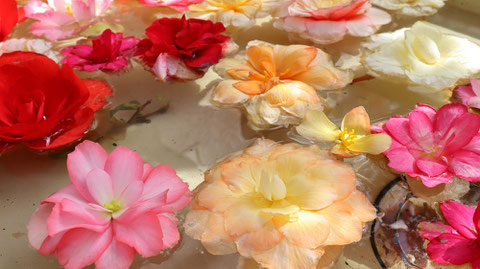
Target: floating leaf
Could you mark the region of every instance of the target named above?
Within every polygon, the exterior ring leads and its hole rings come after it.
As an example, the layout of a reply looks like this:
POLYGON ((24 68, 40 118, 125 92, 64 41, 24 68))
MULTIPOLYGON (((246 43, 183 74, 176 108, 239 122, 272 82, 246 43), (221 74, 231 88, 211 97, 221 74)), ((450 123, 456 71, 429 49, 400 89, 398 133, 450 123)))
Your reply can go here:
POLYGON ((113 109, 109 111, 109 116, 112 117, 118 112, 121 111, 132 110, 136 110, 140 107, 140 103, 139 102, 134 100, 128 103, 118 105, 118 106, 113 109))

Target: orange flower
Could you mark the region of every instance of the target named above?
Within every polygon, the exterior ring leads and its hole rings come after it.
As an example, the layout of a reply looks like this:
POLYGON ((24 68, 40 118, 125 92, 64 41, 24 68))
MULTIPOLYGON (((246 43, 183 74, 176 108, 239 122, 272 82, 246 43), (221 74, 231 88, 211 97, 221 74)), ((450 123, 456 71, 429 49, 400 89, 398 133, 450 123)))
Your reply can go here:
POLYGON ((252 41, 248 44, 245 56, 239 55, 233 58, 223 59, 215 67, 216 72, 227 79, 218 84, 214 90, 212 97, 213 102, 224 105, 244 105, 248 113, 250 126, 255 129, 265 129, 277 126, 284 126, 298 123, 308 110, 321 108, 321 100, 315 90, 330 90, 342 88, 352 80, 350 74, 342 72, 334 67, 328 54, 314 47, 302 45, 292 45, 288 46, 274 45, 258 41, 252 41))
POLYGON ((304 146, 294 143, 282 145, 269 140, 259 139, 255 144, 217 164, 205 174, 205 181, 197 188, 195 198, 191 205, 192 210, 187 214, 185 225, 186 233, 196 239, 200 240, 209 252, 216 255, 223 255, 238 252, 244 257, 252 258, 266 268, 314 269, 328 246, 340 246, 361 240, 364 223, 376 218, 376 210, 362 193, 355 189, 355 173, 350 164, 335 159, 326 151, 321 150, 316 146, 304 146))

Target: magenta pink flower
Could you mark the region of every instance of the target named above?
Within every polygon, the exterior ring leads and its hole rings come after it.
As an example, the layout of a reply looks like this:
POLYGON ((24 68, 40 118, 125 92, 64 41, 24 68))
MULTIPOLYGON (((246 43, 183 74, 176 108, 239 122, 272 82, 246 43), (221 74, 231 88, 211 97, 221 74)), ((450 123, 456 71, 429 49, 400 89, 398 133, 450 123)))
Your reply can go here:
POLYGON ((389 166, 394 169, 403 172, 412 177, 419 177, 425 186, 434 187, 442 183, 449 183, 453 181, 453 175, 474 182, 480 180, 480 137, 479 133, 480 125, 480 116, 473 113, 468 112, 468 107, 462 104, 452 103, 442 107, 437 111, 429 105, 419 104, 407 117, 395 116, 391 118, 380 128, 376 131, 389 134, 393 141, 392 146, 384 154, 389 158, 389 166))
POLYGON ((480 269, 480 239, 479 235, 480 229, 480 202, 476 209, 466 206, 454 201, 449 201, 444 203, 440 206, 444 217, 448 223, 448 225, 441 223, 429 223, 425 222, 421 223, 418 228, 421 237, 429 241, 427 248, 427 252, 430 258, 437 263, 444 264, 462 265, 470 262, 473 269, 480 269))
POLYGON ((475 79, 471 78, 470 80, 471 84, 466 86, 460 86, 456 87, 454 91, 456 95, 462 102, 464 104, 470 107, 480 109, 480 79, 475 79))
POLYGON ((73 67, 85 71, 90 72, 101 69, 102 70, 119 70, 125 67, 129 62, 129 56, 133 55, 134 51, 139 40, 134 37, 126 37, 124 38, 122 33, 115 34, 110 29, 106 29, 102 34, 92 41, 92 45, 78 45, 67 47, 60 52, 67 57, 62 60, 62 64, 68 64, 73 67))
POLYGON ((185 207, 193 197, 185 183, 180 180, 173 169, 166 165, 152 166, 143 162, 139 154, 125 147, 118 147, 110 155, 97 143, 84 141, 68 156, 67 165, 72 183, 43 201, 40 207, 31 218, 28 227, 28 236, 31 245, 43 255, 52 255, 56 253, 59 263, 67 269, 79 269, 94 263, 98 269, 127 269, 131 264, 136 252, 145 257, 158 255, 162 250, 175 246, 180 237, 174 212, 185 207))
POLYGON ((169 7, 179 12, 184 12, 188 10, 188 6, 191 4, 200 3, 206 0, 139 0, 139 2, 146 6, 152 6, 169 7))

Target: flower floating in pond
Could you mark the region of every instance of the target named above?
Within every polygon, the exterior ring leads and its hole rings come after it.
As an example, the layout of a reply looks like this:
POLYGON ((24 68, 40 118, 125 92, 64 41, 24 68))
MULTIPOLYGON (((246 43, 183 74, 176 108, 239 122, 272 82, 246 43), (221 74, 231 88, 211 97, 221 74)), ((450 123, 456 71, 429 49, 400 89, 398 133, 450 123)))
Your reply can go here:
POLYGON ((220 34, 225 31, 225 27, 220 23, 214 23, 210 21, 195 19, 187 19, 184 17, 180 19, 176 18, 162 18, 154 22, 146 31, 147 38, 140 41, 136 55, 140 57, 147 66, 151 67, 156 76, 162 81, 169 79, 188 80, 192 80, 202 77, 207 69, 212 65, 218 62, 231 48, 230 37, 220 34))
POLYGON ((191 15, 204 19, 220 22, 226 26, 243 27, 249 27, 255 24, 256 19, 267 17, 271 12, 273 8, 278 4, 277 0, 207 0, 202 3, 195 5, 191 5, 189 8, 191 15))
POLYGON ((255 129, 262 129, 298 123, 309 109, 321 108, 320 98, 315 90, 330 90, 342 88, 351 81, 351 75, 343 72, 334 67, 328 54, 314 47, 299 45, 283 46, 270 44, 258 41, 252 41, 247 46, 246 55, 238 55, 233 58, 221 60, 214 68, 218 74, 226 79, 214 88, 212 98, 213 102, 223 105, 244 105, 247 111, 251 127, 255 129))
POLYGON ((428 105, 420 104, 406 117, 396 116, 391 118, 377 131, 389 134, 393 140, 392 146, 384 154, 389 158, 389 166, 412 177, 417 177, 421 179, 424 185, 431 188, 443 183, 451 183, 454 176, 474 182, 480 180, 480 168, 478 164, 480 160, 480 115, 468 112, 468 107, 462 104, 452 103, 443 106, 437 111, 428 105))
POLYGON ((299 134, 308 139, 320 142, 337 142, 330 152, 341 157, 352 157, 363 153, 367 153, 377 155, 389 149, 392 143, 392 139, 388 135, 383 133, 371 134, 369 117, 363 106, 360 106, 353 109, 344 116, 340 129, 330 121, 322 111, 314 110, 308 112, 300 125, 296 128, 299 134))
POLYGON ((50 40, 62 39, 73 35, 79 30, 83 29, 92 23, 95 18, 100 16, 106 12, 114 0, 91 0, 87 1, 69 0, 58 0, 45 2, 40 0, 30 0, 25 8, 26 17, 39 21, 31 24, 31 31, 34 35, 43 36, 50 40))
POLYGON ((85 71, 90 72, 98 70, 120 70, 129 64, 129 57, 133 55, 135 49, 138 41, 135 37, 123 37, 123 33, 113 33, 110 29, 106 29, 102 34, 92 41, 92 45, 77 45, 68 47, 62 50, 61 53, 66 56, 62 61, 63 64, 68 64, 73 67, 85 71))
POLYGON ((439 264, 444 264, 461 265, 470 263, 473 269, 480 269, 480 245, 479 241, 480 223, 480 202, 476 209, 466 206, 454 201, 449 201, 442 203, 440 207, 444 217, 448 224, 440 223, 432 223, 422 222, 418 227, 421 237, 429 241, 426 249, 430 259, 439 264))
POLYGON ((394 11, 396 13, 400 15, 413 16, 429 16, 435 14, 442 6, 443 8, 445 0, 369 0, 372 4, 388 10, 394 11))
POLYGON ((0 55, 11 52, 20 51, 33 52, 44 55, 50 58, 56 62, 60 61, 59 57, 59 53, 52 49, 53 46, 51 42, 41 39, 11 38, 3 42, 0 42, 0 55))
POLYGON ((314 268, 324 253, 326 247, 334 245, 340 246, 361 240, 363 225, 376 217, 376 210, 362 193, 355 189, 355 173, 350 164, 335 159, 326 151, 321 150, 316 146, 303 146, 294 143, 283 145, 267 140, 259 139, 255 144, 241 152, 233 154, 224 161, 217 164, 205 174, 205 180, 197 189, 184 225, 186 233, 201 242, 209 252, 215 255, 223 255, 238 252, 244 257, 252 258, 264 267, 272 269, 289 268, 314 268))
POLYGON ((17 5, 16 0, 4 0, 0 1, 0 42, 6 40, 10 33, 16 25, 18 20, 18 16, 17 5))
POLYGON ((371 41, 365 45, 368 49, 363 57, 365 66, 371 75, 376 77, 410 84, 425 91, 433 91, 455 86, 458 80, 467 78, 480 71, 480 47, 464 38, 445 33, 439 28, 423 22, 417 22, 410 28, 405 28, 389 33, 384 33, 373 36, 371 41))
POLYGON ((112 91, 108 84, 93 79, 81 80, 67 64, 61 68, 52 60, 45 56, 29 52, 14 52, 0 55, 0 115, 0 152, 17 144, 24 143, 27 147, 37 150, 44 150, 62 147, 83 137, 93 121, 94 113, 106 104, 105 96, 111 95, 112 91))
POLYGON ((382 25, 387 24, 391 21, 390 15, 384 11, 372 7, 367 0, 331 0, 327 1, 311 0, 287 0, 281 6, 277 14, 279 18, 274 24, 275 27, 298 35, 303 38, 308 39, 319 44, 329 44, 337 42, 343 39, 345 35, 364 37, 371 35, 377 31, 382 25))
POLYGON ((192 4, 200 3, 206 0, 139 0, 140 3, 146 6, 157 7, 167 7, 172 8, 179 12, 184 12, 188 10, 188 6, 192 4))
POLYGON ((470 85, 466 86, 459 86, 455 88, 454 92, 457 98, 459 98, 462 102, 464 104, 470 107, 480 109, 480 79, 475 79, 471 78, 470 81, 470 85))
POLYGON ((147 163, 144 164, 139 154, 125 147, 118 147, 110 155, 97 143, 86 141, 77 146, 75 151, 68 156, 67 165, 72 183, 43 201, 40 207, 32 216, 28 225, 28 236, 31 245, 43 255, 56 255, 60 264, 68 269, 79 269, 94 263, 98 269, 127 269, 133 261, 136 252, 147 257, 158 255, 163 250, 175 246, 179 240, 180 236, 177 226, 177 219, 174 212, 184 208, 192 198, 188 185, 182 182, 171 167, 164 165, 153 167, 147 163))

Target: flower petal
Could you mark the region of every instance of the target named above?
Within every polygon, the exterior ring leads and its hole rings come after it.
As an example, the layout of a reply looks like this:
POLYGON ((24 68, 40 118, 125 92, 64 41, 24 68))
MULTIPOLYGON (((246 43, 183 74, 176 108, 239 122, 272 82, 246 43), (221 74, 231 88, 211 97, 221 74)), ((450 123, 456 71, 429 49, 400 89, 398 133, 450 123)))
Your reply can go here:
POLYGON ((300 125, 296 127, 297 132, 304 137, 311 140, 322 142, 332 142, 336 140, 339 136, 340 130, 335 124, 328 119, 324 112, 317 110, 308 111, 305 117, 300 125))
POLYGON ((125 244, 120 242, 113 238, 108 248, 107 248, 99 259, 95 261, 96 268, 101 269, 125 269, 129 268, 132 263, 135 256, 135 249, 125 244))
POLYGON ((109 174, 108 174, 103 170, 95 168, 89 172, 86 178, 87 187, 91 195, 99 205, 103 205, 107 203, 111 202, 114 197, 113 194, 113 185, 109 174))
POLYGON ((418 226, 418 231, 421 237, 424 239, 431 241, 436 238, 443 234, 447 233, 452 234, 458 234, 455 229, 454 230, 451 226, 438 222, 433 223, 425 222, 421 222, 418 226))
POLYGON ((480 161, 480 155, 466 150, 462 150, 455 153, 450 163, 450 169, 454 172, 456 176, 464 178, 470 181, 476 182, 480 180, 480 167, 477 165, 480 161))
POLYGON ((473 220, 475 209, 465 205, 459 203, 455 201, 448 201, 440 205, 443 215, 449 224, 463 236, 469 239, 473 239, 473 240, 477 238, 476 229, 473 220))
POLYGON ((467 239, 462 236, 453 234, 443 234, 438 237, 434 239, 428 244, 427 249, 430 258, 437 263, 444 263, 457 265, 461 265, 472 261, 480 258, 480 247, 476 241, 474 240, 467 239))
POLYGON ((161 231, 163 236, 162 241, 164 248, 171 248, 173 247, 179 242, 180 238, 180 234, 178 230, 177 224, 170 219, 170 218, 165 215, 157 215, 161 227, 161 231))
POLYGON ((432 151, 436 143, 435 142, 433 134, 433 124, 430 119, 425 113, 418 111, 412 111, 409 115, 409 131, 410 135, 417 144, 421 146, 424 150, 428 152, 432 151))
POLYGON ((373 134, 364 136, 354 140, 352 144, 347 146, 348 149, 354 152, 363 153, 367 153, 377 155, 382 153, 389 149, 392 143, 392 140, 390 136, 386 134, 373 134))
POLYGON ((113 185, 114 193, 115 197, 118 197, 130 183, 137 180, 141 181, 143 174, 143 163, 142 159, 139 154, 125 147, 117 147, 110 155, 107 160, 105 164, 105 170, 111 177, 113 185))
POLYGON ((422 157, 416 160, 416 166, 423 172, 429 176, 434 177, 438 176, 445 172, 445 171, 448 167, 446 163, 443 160, 439 159, 433 159, 426 157, 422 157))
POLYGON ((356 135, 369 135, 371 131, 370 130, 370 119, 367 112, 363 106, 360 106, 353 109, 346 114, 342 120, 341 129, 345 131, 349 131, 354 130, 356 135))
POLYGON ((39 250, 41 247, 44 241, 48 236, 47 225, 47 220, 50 215, 54 205, 55 204, 50 203, 46 204, 42 204, 35 212, 31 217, 27 226, 29 243, 36 249, 39 250))
POLYGON ((411 173, 416 171, 416 164, 415 166, 416 161, 413 155, 405 148, 397 148, 397 149, 389 151, 386 154, 389 160, 388 166, 394 169, 402 172, 411 173))
POLYGON ((242 91, 235 88, 234 84, 239 81, 233 80, 224 80, 219 83, 214 90, 212 96, 213 101, 218 103, 228 105, 239 104, 243 103, 247 101, 251 98, 250 95, 246 94, 242 91))

